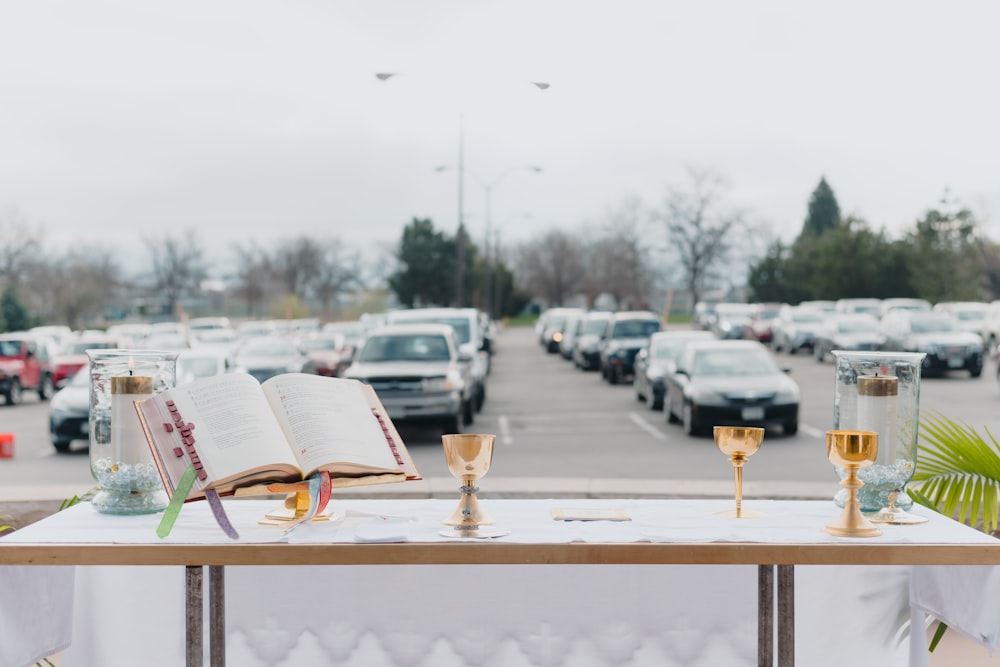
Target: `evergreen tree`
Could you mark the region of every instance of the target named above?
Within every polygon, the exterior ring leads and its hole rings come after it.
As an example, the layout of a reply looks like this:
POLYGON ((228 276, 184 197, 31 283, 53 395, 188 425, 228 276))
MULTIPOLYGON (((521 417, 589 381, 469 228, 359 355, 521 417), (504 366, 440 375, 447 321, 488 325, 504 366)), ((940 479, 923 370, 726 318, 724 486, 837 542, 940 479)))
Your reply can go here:
POLYGON ((808 205, 808 213, 803 225, 802 236, 811 235, 818 237, 837 226, 841 220, 840 208, 833 191, 823 176, 811 195, 808 205))
POLYGON ((454 298, 456 290, 456 247, 454 239, 435 229, 432 220, 415 218, 404 228, 396 258, 400 266, 388 279, 389 286, 403 305, 413 307, 450 304, 454 298))
POLYGON ((32 318, 21 301, 14 285, 9 283, 0 295, 0 331, 23 331, 34 325, 32 318))

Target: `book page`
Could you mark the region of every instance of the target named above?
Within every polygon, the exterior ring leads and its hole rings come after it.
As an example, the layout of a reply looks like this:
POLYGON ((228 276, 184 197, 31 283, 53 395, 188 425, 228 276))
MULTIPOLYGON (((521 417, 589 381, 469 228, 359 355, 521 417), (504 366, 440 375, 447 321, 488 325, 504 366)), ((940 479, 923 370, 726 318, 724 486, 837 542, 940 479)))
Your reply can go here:
MULTIPOLYGON (((256 379, 247 374, 236 373, 209 377, 169 390, 142 403, 154 403, 160 422, 169 421, 166 401, 172 399, 184 422, 194 425, 195 448, 207 475, 207 484, 233 477, 252 469, 282 466, 297 468, 297 462, 279 425, 273 415, 256 379)), ((163 425, 148 418, 150 430, 155 431, 163 425)), ((167 460, 175 458, 171 451, 160 453, 167 460)), ((176 429, 171 435, 177 436, 176 429)))
POLYGON ((398 471, 399 466, 393 453, 364 393, 364 386, 357 380, 293 373, 273 377, 263 383, 264 392, 288 439, 292 444, 302 470, 306 475, 317 469, 335 464, 353 464, 357 467, 375 470, 398 471))

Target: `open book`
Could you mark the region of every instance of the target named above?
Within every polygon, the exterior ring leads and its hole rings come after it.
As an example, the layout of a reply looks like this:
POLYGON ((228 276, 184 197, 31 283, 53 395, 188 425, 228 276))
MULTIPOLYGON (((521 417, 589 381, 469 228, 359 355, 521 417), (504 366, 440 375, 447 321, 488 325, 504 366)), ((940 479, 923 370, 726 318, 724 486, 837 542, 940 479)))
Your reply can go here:
POLYGON ((248 374, 236 373, 203 378, 134 403, 166 491, 172 497, 187 466, 194 464, 198 476, 186 500, 204 499, 206 489, 214 489, 220 496, 233 495, 238 488, 269 482, 297 482, 321 470, 329 471, 337 487, 398 482, 421 477, 373 388, 355 380, 297 373, 277 375, 261 383, 248 374))

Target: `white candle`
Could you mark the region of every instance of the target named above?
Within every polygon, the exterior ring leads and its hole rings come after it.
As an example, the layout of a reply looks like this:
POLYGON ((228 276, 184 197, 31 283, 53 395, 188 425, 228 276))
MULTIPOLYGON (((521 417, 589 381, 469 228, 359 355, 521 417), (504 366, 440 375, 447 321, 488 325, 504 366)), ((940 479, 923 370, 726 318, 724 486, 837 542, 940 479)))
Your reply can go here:
POLYGON ((856 427, 861 430, 878 432, 878 449, 875 465, 892 465, 896 457, 897 400, 898 388, 898 379, 894 376, 875 376, 858 376, 857 423, 856 427))
POLYGON ((123 464, 134 464, 145 462, 152 458, 134 406, 134 401, 150 398, 153 394, 152 387, 152 377, 127 375, 111 377, 111 439, 112 465, 123 464))

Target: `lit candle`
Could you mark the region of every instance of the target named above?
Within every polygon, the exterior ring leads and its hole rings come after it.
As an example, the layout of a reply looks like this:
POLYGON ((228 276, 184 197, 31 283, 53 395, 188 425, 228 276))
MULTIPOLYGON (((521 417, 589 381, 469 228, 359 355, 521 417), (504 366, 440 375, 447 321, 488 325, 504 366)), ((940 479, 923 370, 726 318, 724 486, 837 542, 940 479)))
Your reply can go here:
POLYGON ((898 388, 898 379, 894 376, 873 375, 875 376, 859 376, 857 380, 858 399, 857 404, 857 428, 861 430, 872 431, 879 433, 876 465, 892 465, 896 457, 897 400, 898 388))
POLYGON ((149 398, 153 395, 153 382, 151 376, 136 376, 132 374, 133 361, 130 357, 129 363, 130 369, 128 376, 116 376, 111 378, 111 439, 112 465, 141 463, 147 461, 150 457, 149 449, 136 412, 132 402, 149 398))

